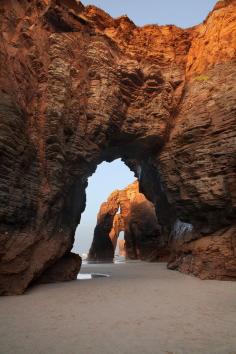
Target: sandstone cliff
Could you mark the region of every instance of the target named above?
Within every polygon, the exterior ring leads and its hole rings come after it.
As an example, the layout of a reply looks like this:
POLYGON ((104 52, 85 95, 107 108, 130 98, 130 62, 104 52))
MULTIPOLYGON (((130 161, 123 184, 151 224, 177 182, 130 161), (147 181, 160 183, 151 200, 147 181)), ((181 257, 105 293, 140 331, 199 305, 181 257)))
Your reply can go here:
POLYGON ((139 192, 139 185, 137 180, 124 189, 115 191, 108 197, 107 201, 102 204, 97 217, 97 224, 95 228, 93 241, 89 253, 88 259, 94 261, 104 261, 106 260, 113 261, 115 250, 117 245, 120 232, 124 230, 124 243, 120 240, 123 247, 126 258, 131 259, 137 259, 154 261, 155 260, 163 260, 167 255, 166 245, 162 245, 163 239, 160 233, 160 226, 156 215, 154 206, 151 202, 147 200, 143 194, 139 192))
POLYGON ((236 145, 235 82, 236 0, 220 1, 204 22, 198 26, 185 30, 172 26, 147 26, 139 28, 125 16, 115 19, 95 7, 86 7, 74 0, 1 0, 0 5, 0 250, 0 294, 21 293, 36 279, 58 261, 68 258, 73 244, 74 232, 86 203, 85 190, 88 178, 99 163, 121 157, 137 173, 142 193, 155 204, 164 240, 172 246, 172 260, 170 267, 205 278, 236 279, 235 239, 236 211, 236 145))

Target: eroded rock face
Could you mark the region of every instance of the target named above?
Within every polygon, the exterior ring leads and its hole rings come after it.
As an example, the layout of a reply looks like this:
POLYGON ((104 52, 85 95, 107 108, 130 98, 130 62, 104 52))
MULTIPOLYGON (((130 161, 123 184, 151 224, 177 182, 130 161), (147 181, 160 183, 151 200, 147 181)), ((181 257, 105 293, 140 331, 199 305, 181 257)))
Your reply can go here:
POLYGON ((119 252, 119 256, 122 257, 126 257, 127 253, 126 254, 125 240, 121 239, 122 240, 118 240, 119 252))
POLYGON ((139 192, 139 186, 138 181, 136 181, 122 190, 116 190, 108 197, 107 201, 102 204, 97 217, 97 224, 95 228, 93 241, 89 253, 88 259, 94 261, 113 261, 115 250, 118 242, 121 241, 120 249, 125 249, 121 252, 129 259, 154 260, 160 259, 163 254, 169 253, 164 249, 160 235, 160 226, 156 215, 154 206, 151 202, 147 200, 143 194, 139 192), (124 243, 118 238, 121 231, 124 231, 124 243))
POLYGON ((189 242, 186 233, 186 231, 182 230, 181 237, 172 240, 172 256, 168 264, 168 269, 177 269, 187 274, 192 274, 204 279, 235 280, 235 260, 236 238, 235 239, 236 227, 234 226, 221 229, 218 231, 204 237, 199 238, 199 234, 195 234, 195 241, 193 238, 191 231, 189 234, 191 242, 189 242))
POLYGON ((131 168, 137 172, 141 190, 155 205, 162 228, 163 240, 173 246, 173 258, 176 251, 176 244, 172 237, 176 220, 193 225, 187 242, 179 235, 178 262, 174 266, 183 271, 212 278, 236 278, 235 233, 227 230, 233 230, 236 223, 236 175, 235 52, 235 24, 236 0, 225 0, 220 2, 201 25, 185 30, 172 26, 146 26, 139 29, 126 17, 115 19, 95 7, 86 7, 74 0, 16 0, 12 1, 2 0, 0 4, 0 262, 0 294, 22 293, 29 284, 72 249, 75 229, 86 204, 85 190, 88 176, 93 173, 100 162, 122 157, 131 168), (203 251, 207 249, 207 256, 196 250, 196 242, 204 243, 203 251), (187 267, 186 253, 195 260, 187 267), (213 239, 224 252, 215 252, 213 239), (209 272, 204 268, 206 256, 209 272), (224 265, 231 259, 230 268, 224 265), (226 269, 220 274, 215 269, 226 269))
POLYGON ((120 230, 120 225, 118 225, 117 220, 122 218, 116 217, 116 213, 117 213, 120 206, 119 191, 117 190, 112 193, 109 197, 107 201, 102 204, 98 213, 97 218, 97 224, 94 231, 94 236, 93 240, 88 256, 88 261, 108 261, 112 262, 114 257, 114 251, 116 246, 117 240, 120 230))
POLYGON ((76 279, 77 276, 80 270, 82 260, 80 256, 76 254, 75 254, 70 253, 65 255, 52 265, 51 267, 47 268, 45 272, 37 279, 37 283, 50 283, 64 281, 68 281, 76 279))

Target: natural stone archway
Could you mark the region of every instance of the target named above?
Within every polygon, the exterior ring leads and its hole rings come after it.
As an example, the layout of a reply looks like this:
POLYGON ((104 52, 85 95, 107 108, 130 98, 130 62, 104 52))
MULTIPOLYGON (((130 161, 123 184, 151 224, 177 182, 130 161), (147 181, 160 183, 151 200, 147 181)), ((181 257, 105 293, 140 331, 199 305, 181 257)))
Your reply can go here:
MULTIPOLYGON (((154 203, 166 237, 172 244, 173 253, 171 267, 206 278, 231 279, 236 277, 235 242, 236 208, 235 77, 235 0, 220 1, 204 23, 190 29, 181 29, 174 26, 146 26, 138 29, 126 16, 114 20, 104 12, 94 7, 85 7, 74 0, 12 1, 3 0, 0 4, 0 184, 0 294, 21 293, 36 279, 64 258, 69 259, 75 231, 86 203, 85 191, 88 178, 102 160, 111 161, 120 156, 136 172, 142 193, 154 203), (184 227, 176 227, 177 221, 191 225, 187 234, 184 227)), ((80 260, 77 256, 77 266, 79 270, 80 260)))
POLYGON ((124 189, 113 191, 106 201, 102 204, 99 211, 97 219, 97 224, 95 228, 93 241, 89 252, 88 259, 94 261, 102 261, 106 260, 113 261, 120 231, 124 231, 125 249, 126 257, 130 259, 153 260, 158 260, 167 259, 168 252, 167 249, 167 244, 163 243, 160 230, 161 228, 158 222, 154 206, 151 202, 147 200, 143 194, 139 192, 139 185, 137 180, 124 189))

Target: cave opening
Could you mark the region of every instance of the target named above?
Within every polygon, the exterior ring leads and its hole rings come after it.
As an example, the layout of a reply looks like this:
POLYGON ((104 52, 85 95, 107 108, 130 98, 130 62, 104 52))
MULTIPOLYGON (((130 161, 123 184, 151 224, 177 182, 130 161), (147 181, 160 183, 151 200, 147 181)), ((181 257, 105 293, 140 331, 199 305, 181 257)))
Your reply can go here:
MULTIPOLYGON (((99 164, 95 172, 88 180, 88 186, 86 190, 86 202, 85 210, 75 232, 75 238, 72 252, 80 255, 85 263, 95 263, 100 262, 104 263, 119 262, 125 259, 130 260, 166 261, 168 256, 163 250, 167 244, 162 244, 164 239, 161 235, 161 228, 154 203, 145 191, 141 191, 142 188, 140 184, 143 174, 146 174, 144 160, 140 160, 124 159, 124 161, 118 158, 109 163, 104 161, 99 164)), ((150 180, 149 187, 151 182, 151 175, 146 178, 150 180)), ((146 191, 148 186, 143 185, 146 191)), ((106 159, 105 161, 111 161, 110 159, 106 159)))
MULTIPOLYGON (((111 162, 103 162, 99 164, 95 172, 88 180, 88 186, 86 190, 86 207, 84 212, 82 213, 81 220, 76 229, 74 243, 72 251, 73 252, 80 255, 84 261, 86 260, 93 240, 95 227, 97 223, 97 215, 101 206, 107 199, 111 193, 117 190, 121 190, 133 183, 136 179, 133 172, 129 169, 121 159, 117 159, 111 162)), ((119 242, 114 244, 114 253, 118 255, 119 251, 119 242)), ((123 230, 119 232, 119 240, 124 241, 124 232, 123 230)), ((116 215, 120 215, 121 209, 119 205, 116 215)))

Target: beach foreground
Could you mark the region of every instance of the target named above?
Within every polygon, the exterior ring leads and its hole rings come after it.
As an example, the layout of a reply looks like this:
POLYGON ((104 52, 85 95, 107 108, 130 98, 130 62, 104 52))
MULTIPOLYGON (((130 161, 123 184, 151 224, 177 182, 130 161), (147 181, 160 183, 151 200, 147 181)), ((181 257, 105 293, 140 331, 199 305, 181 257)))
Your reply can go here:
POLYGON ((81 273, 101 273, 110 274, 110 278, 97 278, 90 280, 81 280, 70 282, 35 286, 22 296, 3 297, 0 302, 0 312, 1 316, 0 329, 0 354, 45 354, 131 354, 136 353, 155 354, 236 354, 236 282, 210 281, 203 281, 180 273, 167 270, 164 263, 155 264, 136 262, 129 263, 111 264, 83 265, 81 273))

